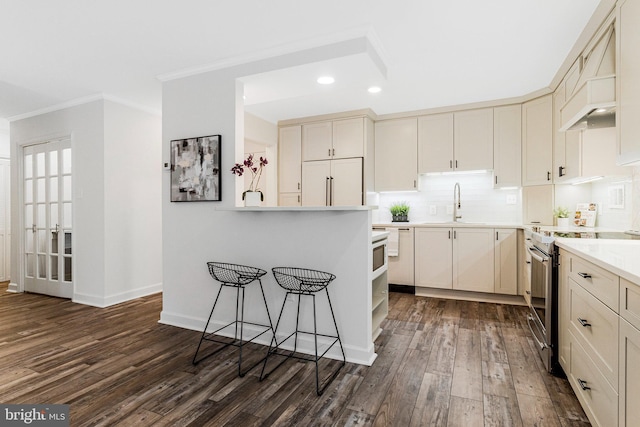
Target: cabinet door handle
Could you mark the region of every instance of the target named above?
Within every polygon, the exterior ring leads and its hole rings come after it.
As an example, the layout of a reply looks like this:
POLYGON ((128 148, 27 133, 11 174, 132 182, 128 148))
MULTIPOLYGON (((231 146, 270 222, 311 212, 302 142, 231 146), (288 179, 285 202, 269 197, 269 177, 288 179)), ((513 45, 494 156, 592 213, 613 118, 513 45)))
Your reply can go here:
POLYGON ((331 154, 331 149, 328 149, 328 155, 330 158, 331 154))
POLYGON ((498 183, 498 179, 497 175, 494 177, 495 181, 496 186, 498 183))
POLYGON ((551 179, 551 172, 548 171, 547 174, 547 181, 550 181, 551 179))
POLYGON ((531 291, 527 290, 528 291, 525 291, 527 295, 531 295, 531 291))
POLYGON ((499 239, 498 232, 497 231, 495 232, 496 236, 496 241, 500 240, 499 239))
POLYGON ((566 168, 567 167, 559 166, 559 177, 565 176, 566 172, 564 172, 566 168))
POLYGON ((397 230, 402 231, 410 231, 410 229, 408 228, 400 228, 397 230))
POLYGON ((589 274, 587 273, 578 272, 577 274, 581 277, 586 279, 590 279, 593 277, 589 274))
POLYGON ((587 381, 585 381, 579 378, 577 378, 577 380, 582 390, 588 390, 592 389, 588 386, 587 385, 587 381))
POLYGON ((585 319, 583 319, 579 317, 577 319, 580 324, 584 327, 589 327, 592 325, 585 319))
POLYGON ((413 182, 413 187, 416 188, 417 186, 417 182, 415 179, 413 182))
POLYGON ((329 201, 330 193, 330 187, 329 189, 330 183, 330 178, 328 177, 326 177, 325 190, 325 204, 326 206, 330 206, 330 199, 329 201))
POLYGON ((332 151, 332 156, 335 156, 335 148, 333 148, 332 151))
POLYGON ((301 196, 299 195, 297 196, 298 202, 299 204, 301 201, 301 196))
POLYGON ((449 229, 448 234, 448 239, 451 239, 451 232, 449 229))
POLYGON ((455 168, 458 169, 458 162, 459 161, 455 160, 455 168))
POLYGON ((453 238, 456 239, 457 238, 456 234, 456 230, 454 230, 453 233, 453 238))
POLYGON ((334 178, 332 177, 330 177, 330 203, 332 207, 334 204, 334 178))
POLYGON ((297 189, 300 190, 301 188, 301 184, 299 181, 297 184, 297 189))

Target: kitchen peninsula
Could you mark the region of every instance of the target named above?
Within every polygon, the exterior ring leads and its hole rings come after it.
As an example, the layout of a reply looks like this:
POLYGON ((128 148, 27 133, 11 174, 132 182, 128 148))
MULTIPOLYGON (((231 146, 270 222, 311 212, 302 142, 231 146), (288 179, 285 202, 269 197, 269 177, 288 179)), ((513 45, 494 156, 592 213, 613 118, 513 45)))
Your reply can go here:
MULTIPOLYGON (((175 267, 176 273, 164 279, 173 286, 166 287, 161 322, 196 330, 203 327, 219 285, 210 278, 206 266, 207 261, 231 262, 258 267, 270 272, 271 268, 285 266, 309 268, 334 273, 337 278, 328 286, 347 361, 371 366, 376 357, 372 337, 372 255, 371 208, 362 206, 350 207, 298 208, 269 207, 261 208, 213 207, 196 203, 195 209, 206 214, 206 221, 189 221, 185 226, 192 226, 189 247, 165 247, 165 259, 175 267)), ((262 280, 272 320, 275 324, 285 294, 269 272, 262 280)), ((258 287, 247 286, 246 321, 263 323, 267 320, 263 310, 257 309, 262 303, 258 287)), ((321 293, 317 300, 319 332, 334 330, 325 296, 321 293)), ((302 299, 302 320, 305 330, 313 330, 311 303, 302 299)), ((225 309, 217 312, 213 322, 222 326, 225 319, 233 318, 234 304, 226 304, 225 309)), ((295 310, 286 310, 279 330, 286 331, 295 324, 295 310)), ((302 351, 313 353, 313 338, 303 336, 297 347, 302 351)), ((179 215, 185 204, 170 204, 171 215, 179 215)), ((339 348, 332 348, 326 356, 340 359, 339 348)), ((186 237, 176 226, 172 233, 174 238, 186 237)), ((256 341, 268 345, 271 337, 265 336, 256 341)), ((230 297, 223 292, 222 301, 230 297)))

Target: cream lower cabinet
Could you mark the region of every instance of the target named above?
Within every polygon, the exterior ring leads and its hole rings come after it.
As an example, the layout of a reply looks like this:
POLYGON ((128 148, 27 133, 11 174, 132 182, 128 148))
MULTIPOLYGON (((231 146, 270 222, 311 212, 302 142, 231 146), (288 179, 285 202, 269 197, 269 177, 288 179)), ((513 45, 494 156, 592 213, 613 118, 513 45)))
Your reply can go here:
POLYGON ((453 242, 453 289, 480 292, 493 293, 495 288, 494 283, 494 256, 495 245, 493 229, 475 228, 454 228, 453 233, 454 237, 453 242))
POLYGON ((416 286, 493 293, 494 289, 494 230, 482 228, 415 228, 416 286))
POLYGON ((452 253, 453 249, 453 232, 452 228, 415 228, 415 282, 416 286, 444 289, 453 289, 453 283, 452 274, 453 268, 453 257, 452 253))
POLYGON ((640 284, 632 283, 568 251, 561 249, 559 261, 560 265, 558 289, 558 353, 559 361, 592 425, 628 427, 640 425, 640 333, 640 284))
POLYGON ((517 267, 518 261, 518 252, 517 229, 495 229, 495 247, 494 251, 495 255, 495 262, 494 275, 495 279, 494 292, 500 294, 517 295, 518 291, 518 271, 517 267))
POLYGON ((414 277, 414 227, 398 227, 399 238, 398 247, 398 256, 388 256, 388 281, 390 284, 399 285, 414 286, 415 282, 414 277))

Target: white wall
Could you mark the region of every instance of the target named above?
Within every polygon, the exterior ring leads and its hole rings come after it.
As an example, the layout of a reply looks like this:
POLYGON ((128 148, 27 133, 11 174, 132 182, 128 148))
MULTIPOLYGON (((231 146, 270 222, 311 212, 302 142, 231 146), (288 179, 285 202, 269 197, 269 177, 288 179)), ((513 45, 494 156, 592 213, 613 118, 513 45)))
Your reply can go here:
POLYGON ((162 191, 162 156, 161 117, 105 100, 105 140, 104 161, 105 177, 104 181, 105 197, 105 298, 101 305, 109 305, 161 290, 162 274, 162 223, 161 219, 162 191))
MULTIPOLYGON (((160 135, 161 121, 159 117, 108 101, 99 100, 85 104, 11 122, 11 157, 20 159, 22 145, 47 141, 56 137, 70 136, 73 153, 73 171, 74 289, 73 300, 90 305, 105 306, 160 290, 161 278, 161 223, 159 217, 160 208, 161 142, 160 135), (136 191, 142 192, 137 198, 136 191)), ((15 290, 22 291, 21 265, 22 257, 18 257, 20 241, 13 238, 11 256, 12 285, 15 290)), ((19 186, 13 186, 11 202, 13 236, 19 236, 20 224, 19 186)), ((20 161, 12 163, 12 181, 18 182, 20 161)))
MULTIPOLYGON (((74 299, 89 296, 98 299, 104 298, 105 276, 104 249, 105 245, 104 188, 104 110, 102 100, 12 122, 11 127, 11 158, 21 159, 21 145, 48 141, 57 137, 70 136, 73 153, 74 204, 73 209, 74 244, 74 299)), ((22 257, 18 256, 19 240, 16 236, 21 236, 19 186, 13 186, 11 201, 12 227, 14 237, 12 242, 11 259, 12 282, 16 290, 22 291, 22 257)), ((12 182, 20 182, 19 161, 13 161, 11 178, 12 182)))

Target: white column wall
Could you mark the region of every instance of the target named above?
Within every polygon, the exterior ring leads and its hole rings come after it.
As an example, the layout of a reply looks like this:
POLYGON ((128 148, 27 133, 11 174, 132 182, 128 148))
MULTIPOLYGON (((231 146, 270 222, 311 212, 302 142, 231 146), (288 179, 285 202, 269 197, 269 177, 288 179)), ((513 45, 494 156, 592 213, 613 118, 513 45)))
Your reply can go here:
MULTIPOLYGON (((263 281, 270 311, 275 322, 285 292, 276 284, 270 271, 274 266, 294 266, 312 268, 333 273, 338 277, 329 287, 348 360, 369 365, 375 358, 371 334, 371 242, 371 213, 367 210, 341 211, 293 211, 245 212, 216 210, 234 206, 242 187, 235 188, 236 180, 230 172, 231 166, 242 157, 244 139, 241 88, 238 92, 233 71, 224 70, 163 82, 163 161, 169 161, 170 140, 214 134, 222 134, 222 202, 170 202, 170 174, 163 175, 163 309, 160 322, 197 330, 203 328, 219 286, 209 277, 206 261, 221 261, 255 266, 269 271, 263 281)), ((247 292, 247 320, 267 321, 258 289, 250 287, 247 292)), ((326 299, 320 295, 318 301, 319 328, 325 332, 332 332, 326 299)), ((219 325, 230 318, 233 296, 226 293, 222 310, 213 317, 219 325)), ((303 350, 310 351, 311 341, 303 343, 303 350)), ((292 323, 289 316, 283 326, 285 330, 292 323)), ((330 355, 336 358, 340 352, 332 351, 330 355)))
POLYGON ((105 101, 104 187, 105 195, 105 295, 101 305, 111 305, 162 290, 162 232, 161 209, 162 156, 161 117, 114 102, 105 101))

